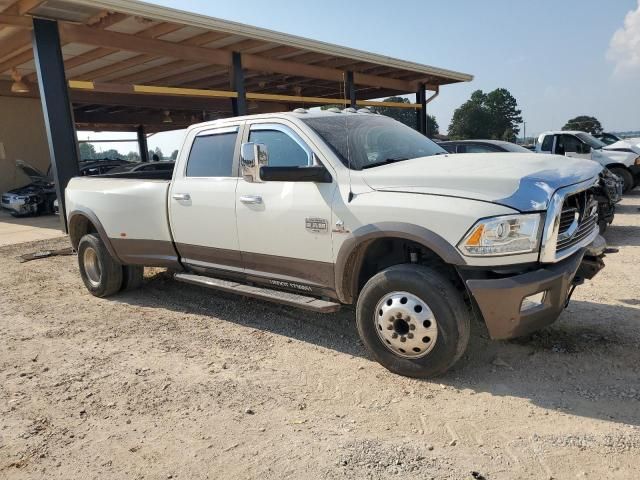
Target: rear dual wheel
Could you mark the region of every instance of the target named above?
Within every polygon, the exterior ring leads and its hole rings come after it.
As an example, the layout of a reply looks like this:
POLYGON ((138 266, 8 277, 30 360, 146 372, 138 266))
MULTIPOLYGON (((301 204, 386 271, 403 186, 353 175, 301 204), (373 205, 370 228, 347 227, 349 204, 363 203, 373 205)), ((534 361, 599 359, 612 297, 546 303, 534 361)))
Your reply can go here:
POLYGON ((435 270, 419 265, 397 265, 378 273, 367 282, 359 296, 356 310, 356 321, 359 334, 365 345, 373 357, 386 368, 394 373, 411 377, 432 377, 442 374, 452 367, 464 352, 468 343, 470 330, 470 313, 462 296, 448 278, 435 270))
POLYGON ((113 258, 97 234, 92 233, 82 236, 78 246, 78 260, 81 277, 86 287, 92 295, 99 297, 108 297, 122 290, 131 290, 141 286, 144 270, 142 266, 130 265, 123 266, 113 258))

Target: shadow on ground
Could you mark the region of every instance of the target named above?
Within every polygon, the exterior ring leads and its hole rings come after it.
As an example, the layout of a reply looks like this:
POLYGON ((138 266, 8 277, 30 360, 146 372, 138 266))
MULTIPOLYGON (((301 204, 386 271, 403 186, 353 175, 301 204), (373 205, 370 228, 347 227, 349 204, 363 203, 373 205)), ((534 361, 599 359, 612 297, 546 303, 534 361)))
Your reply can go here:
MULTIPOLYGON (((604 235, 608 245, 613 247, 628 246, 640 246, 640 227, 636 226, 622 226, 616 225, 614 219, 614 223, 610 225, 604 235)), ((640 212, 638 212, 639 216, 640 212)))
MULTIPOLYGON (((574 301, 557 324, 525 338, 500 342, 488 340, 484 327, 476 324, 465 359, 449 373, 435 381, 460 389, 466 388, 499 396, 511 396, 529 399, 531 403, 540 407, 598 419, 640 425, 640 382, 636 371, 640 362, 640 340, 635 322, 640 322, 640 308, 574 301)), ((168 273, 162 272, 148 279, 144 289, 118 296, 114 300, 128 304, 209 316, 240 325, 288 337, 349 355, 368 358, 355 330, 353 310, 346 309, 336 314, 323 315, 181 284, 172 280, 168 273)))

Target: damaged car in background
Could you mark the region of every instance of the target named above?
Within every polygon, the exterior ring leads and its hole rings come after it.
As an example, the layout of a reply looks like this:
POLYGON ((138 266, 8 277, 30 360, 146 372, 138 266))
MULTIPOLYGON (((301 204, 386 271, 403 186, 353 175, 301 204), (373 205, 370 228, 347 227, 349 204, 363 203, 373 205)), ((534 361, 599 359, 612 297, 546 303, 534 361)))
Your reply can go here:
MULTIPOLYGON (((31 180, 30 184, 2 193, 0 200, 0 207, 6 209, 15 217, 39 215, 57 213, 57 205, 55 185, 49 168, 46 174, 29 164, 21 160, 16 160, 16 167, 20 170, 31 180)), ((117 167, 130 164, 128 161, 116 159, 106 159, 100 160, 80 161, 79 176, 87 176, 103 174, 117 167)))
POLYGON ((17 159, 16 166, 32 181, 28 185, 5 192, 1 195, 0 206, 8 210, 15 217, 53 213, 53 205, 56 198, 55 185, 52 179, 47 175, 23 161, 17 159))

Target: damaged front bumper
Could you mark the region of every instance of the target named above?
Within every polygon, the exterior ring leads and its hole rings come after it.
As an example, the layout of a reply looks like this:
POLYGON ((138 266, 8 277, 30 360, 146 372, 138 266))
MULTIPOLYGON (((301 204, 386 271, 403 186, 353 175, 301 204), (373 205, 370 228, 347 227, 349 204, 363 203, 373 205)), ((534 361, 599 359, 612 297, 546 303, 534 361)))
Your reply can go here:
POLYGON ((539 269, 500 278, 478 278, 471 272, 460 271, 470 294, 473 298, 487 326, 491 339, 506 339, 526 335, 542 328, 554 322, 566 306, 574 287, 593 277, 605 266, 602 260, 607 245, 602 237, 598 236, 591 245, 578 251, 568 258, 558 263, 545 265, 539 269))
POLYGON ((27 200, 22 198, 15 197, 11 197, 7 195, 2 195, 0 203, 0 207, 6 209, 10 211, 15 215, 26 215, 33 214, 37 212, 37 204, 31 203, 27 200))

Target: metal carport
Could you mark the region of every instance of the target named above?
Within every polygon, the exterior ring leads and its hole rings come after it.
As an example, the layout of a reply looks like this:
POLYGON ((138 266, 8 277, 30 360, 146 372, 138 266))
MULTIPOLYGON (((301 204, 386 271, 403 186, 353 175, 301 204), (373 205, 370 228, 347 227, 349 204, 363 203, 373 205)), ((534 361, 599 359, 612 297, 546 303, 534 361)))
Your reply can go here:
POLYGON ((388 96, 415 93, 418 103, 390 105, 416 110, 418 129, 426 134, 426 105, 438 92, 441 85, 473 80, 470 75, 397 59, 214 18, 130 0, 0 0, 0 95, 23 96, 40 96, 45 122, 53 172, 65 231, 64 188, 78 170, 78 151, 75 129, 136 131, 142 148, 146 133, 185 127, 192 123, 221 117, 333 104, 352 106, 382 105, 371 100, 388 96), (164 121, 169 114, 172 121, 169 127, 164 121), (429 99, 426 91, 435 92, 429 99))

